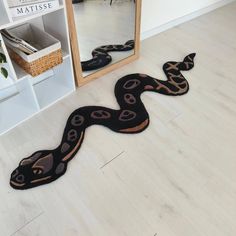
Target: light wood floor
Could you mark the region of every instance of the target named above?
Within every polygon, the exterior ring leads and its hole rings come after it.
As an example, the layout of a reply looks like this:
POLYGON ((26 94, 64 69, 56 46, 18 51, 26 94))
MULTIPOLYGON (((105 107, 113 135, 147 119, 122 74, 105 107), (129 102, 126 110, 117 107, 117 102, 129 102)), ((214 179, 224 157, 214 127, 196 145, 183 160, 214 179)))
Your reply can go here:
POLYGON ((236 3, 234 3, 142 42, 141 59, 83 87, 73 94, 0 138, 0 236, 139 236, 236 236, 236 110, 236 3), (192 88, 187 95, 179 97, 169 97, 147 92, 141 97, 150 114, 151 122, 150 127, 144 132, 137 135, 121 135, 104 128, 96 126, 88 129, 84 143, 77 156, 71 161, 67 173, 57 181, 45 186, 25 191, 12 190, 8 184, 10 174, 22 158, 39 149, 53 148, 59 143, 67 116, 77 107, 91 104, 104 105, 117 108, 113 93, 114 85, 119 78, 129 73, 140 72, 165 79, 161 66, 168 60, 179 60, 191 52, 197 52, 196 65, 193 70, 184 73, 192 88))

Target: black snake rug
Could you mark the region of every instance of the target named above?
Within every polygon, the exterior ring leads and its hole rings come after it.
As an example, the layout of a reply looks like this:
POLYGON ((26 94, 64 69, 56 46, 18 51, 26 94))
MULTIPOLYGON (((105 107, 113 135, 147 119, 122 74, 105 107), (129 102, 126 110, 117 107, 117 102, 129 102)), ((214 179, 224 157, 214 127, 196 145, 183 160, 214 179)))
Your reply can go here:
POLYGON ((118 52, 125 51, 134 50, 134 40, 129 40, 123 45, 107 45, 98 47, 93 50, 92 53, 93 58, 90 60, 81 62, 82 70, 83 71, 89 71, 102 68, 112 62, 112 57, 107 53, 111 52, 120 51, 118 52))
POLYGON ((115 87, 115 95, 120 108, 119 110, 98 106, 91 106, 81 107, 76 110, 69 116, 60 145, 55 150, 49 150, 37 151, 29 157, 22 160, 17 168, 12 173, 10 181, 10 185, 16 189, 26 189, 49 183, 59 178, 66 172, 68 164, 76 154, 81 147, 84 137, 86 128, 93 125, 103 125, 116 132, 128 134, 132 134, 141 132, 147 128, 149 124, 149 116, 141 100, 140 95, 146 91, 156 92, 164 95, 177 96, 187 93, 189 89, 189 85, 187 81, 181 73, 181 71, 186 71, 192 69, 194 65, 193 60, 196 54, 191 54, 184 58, 184 62, 177 62, 171 61, 164 64, 163 69, 167 77, 166 81, 159 80, 145 74, 130 74, 118 80, 115 87))

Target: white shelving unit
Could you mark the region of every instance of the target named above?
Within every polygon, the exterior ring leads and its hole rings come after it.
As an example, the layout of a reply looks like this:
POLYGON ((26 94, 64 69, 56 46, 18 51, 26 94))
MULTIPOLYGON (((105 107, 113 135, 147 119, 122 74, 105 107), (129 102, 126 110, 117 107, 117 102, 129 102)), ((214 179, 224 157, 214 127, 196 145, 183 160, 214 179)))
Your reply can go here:
POLYGON ((9 71, 9 76, 6 80, 0 77, 0 135, 6 132, 37 113, 58 101, 75 90, 74 78, 72 60, 69 37, 66 11, 65 6, 65 1, 61 0, 58 8, 49 12, 37 14, 22 18, 12 18, 9 11, 6 0, 1 0, 0 5, 0 30, 13 28, 22 24, 29 23, 35 25, 58 39, 61 43, 63 54, 63 63, 51 69, 36 77, 33 77, 26 72, 10 59, 8 51, 0 32, 0 39, 2 43, 2 50, 6 57, 8 63, 3 65, 9 71))

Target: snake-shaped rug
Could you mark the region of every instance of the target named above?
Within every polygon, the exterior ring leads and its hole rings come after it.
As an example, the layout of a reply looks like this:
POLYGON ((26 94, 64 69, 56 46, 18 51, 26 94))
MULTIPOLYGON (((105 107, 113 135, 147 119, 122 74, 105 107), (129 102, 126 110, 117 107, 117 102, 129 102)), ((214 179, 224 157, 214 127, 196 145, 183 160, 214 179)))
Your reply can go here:
POLYGON ((111 63, 112 59, 112 57, 107 53, 111 52, 115 52, 119 51, 120 52, 125 51, 129 51, 134 49, 134 44, 135 46, 134 40, 129 40, 123 45, 106 45, 95 48, 92 52, 92 54, 93 58, 87 61, 81 61, 82 71, 89 71, 102 68, 111 63))
POLYGON ((141 132, 147 128, 149 124, 149 116, 140 97, 143 92, 148 91, 155 92, 166 95, 175 96, 182 95, 188 92, 189 88, 189 84, 180 71, 186 71, 192 69, 194 65, 193 60, 196 54, 191 54, 184 58, 184 62, 177 62, 171 61, 164 64, 163 69, 167 77, 166 81, 156 79, 145 74, 131 74, 119 79, 115 86, 115 95, 120 108, 119 110, 116 110, 100 106, 89 106, 81 107, 76 110, 69 116, 60 145, 55 150, 49 150, 37 151, 29 157, 22 160, 11 175, 10 184, 14 189, 26 189, 49 183, 59 178, 66 172, 68 164, 76 154, 81 147, 84 137, 86 128, 93 125, 103 125, 114 131, 119 133, 132 134, 141 132))

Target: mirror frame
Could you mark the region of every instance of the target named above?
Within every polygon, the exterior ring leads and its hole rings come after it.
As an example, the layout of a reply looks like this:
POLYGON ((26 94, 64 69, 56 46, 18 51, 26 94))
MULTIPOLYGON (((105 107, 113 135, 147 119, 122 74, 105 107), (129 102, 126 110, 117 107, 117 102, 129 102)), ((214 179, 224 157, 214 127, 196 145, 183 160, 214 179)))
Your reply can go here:
POLYGON ((82 69, 81 64, 79 47, 79 43, 77 35, 76 26, 74 16, 73 5, 71 0, 66 0, 67 15, 69 28, 69 32, 71 43, 71 47, 73 60, 75 77, 76 83, 77 86, 80 87, 95 79, 96 79, 112 71, 136 60, 139 58, 140 50, 140 35, 141 13, 141 6, 142 0, 136 0, 135 5, 136 3, 135 25, 135 43, 134 54, 126 58, 105 67, 87 76, 83 77, 82 69))

